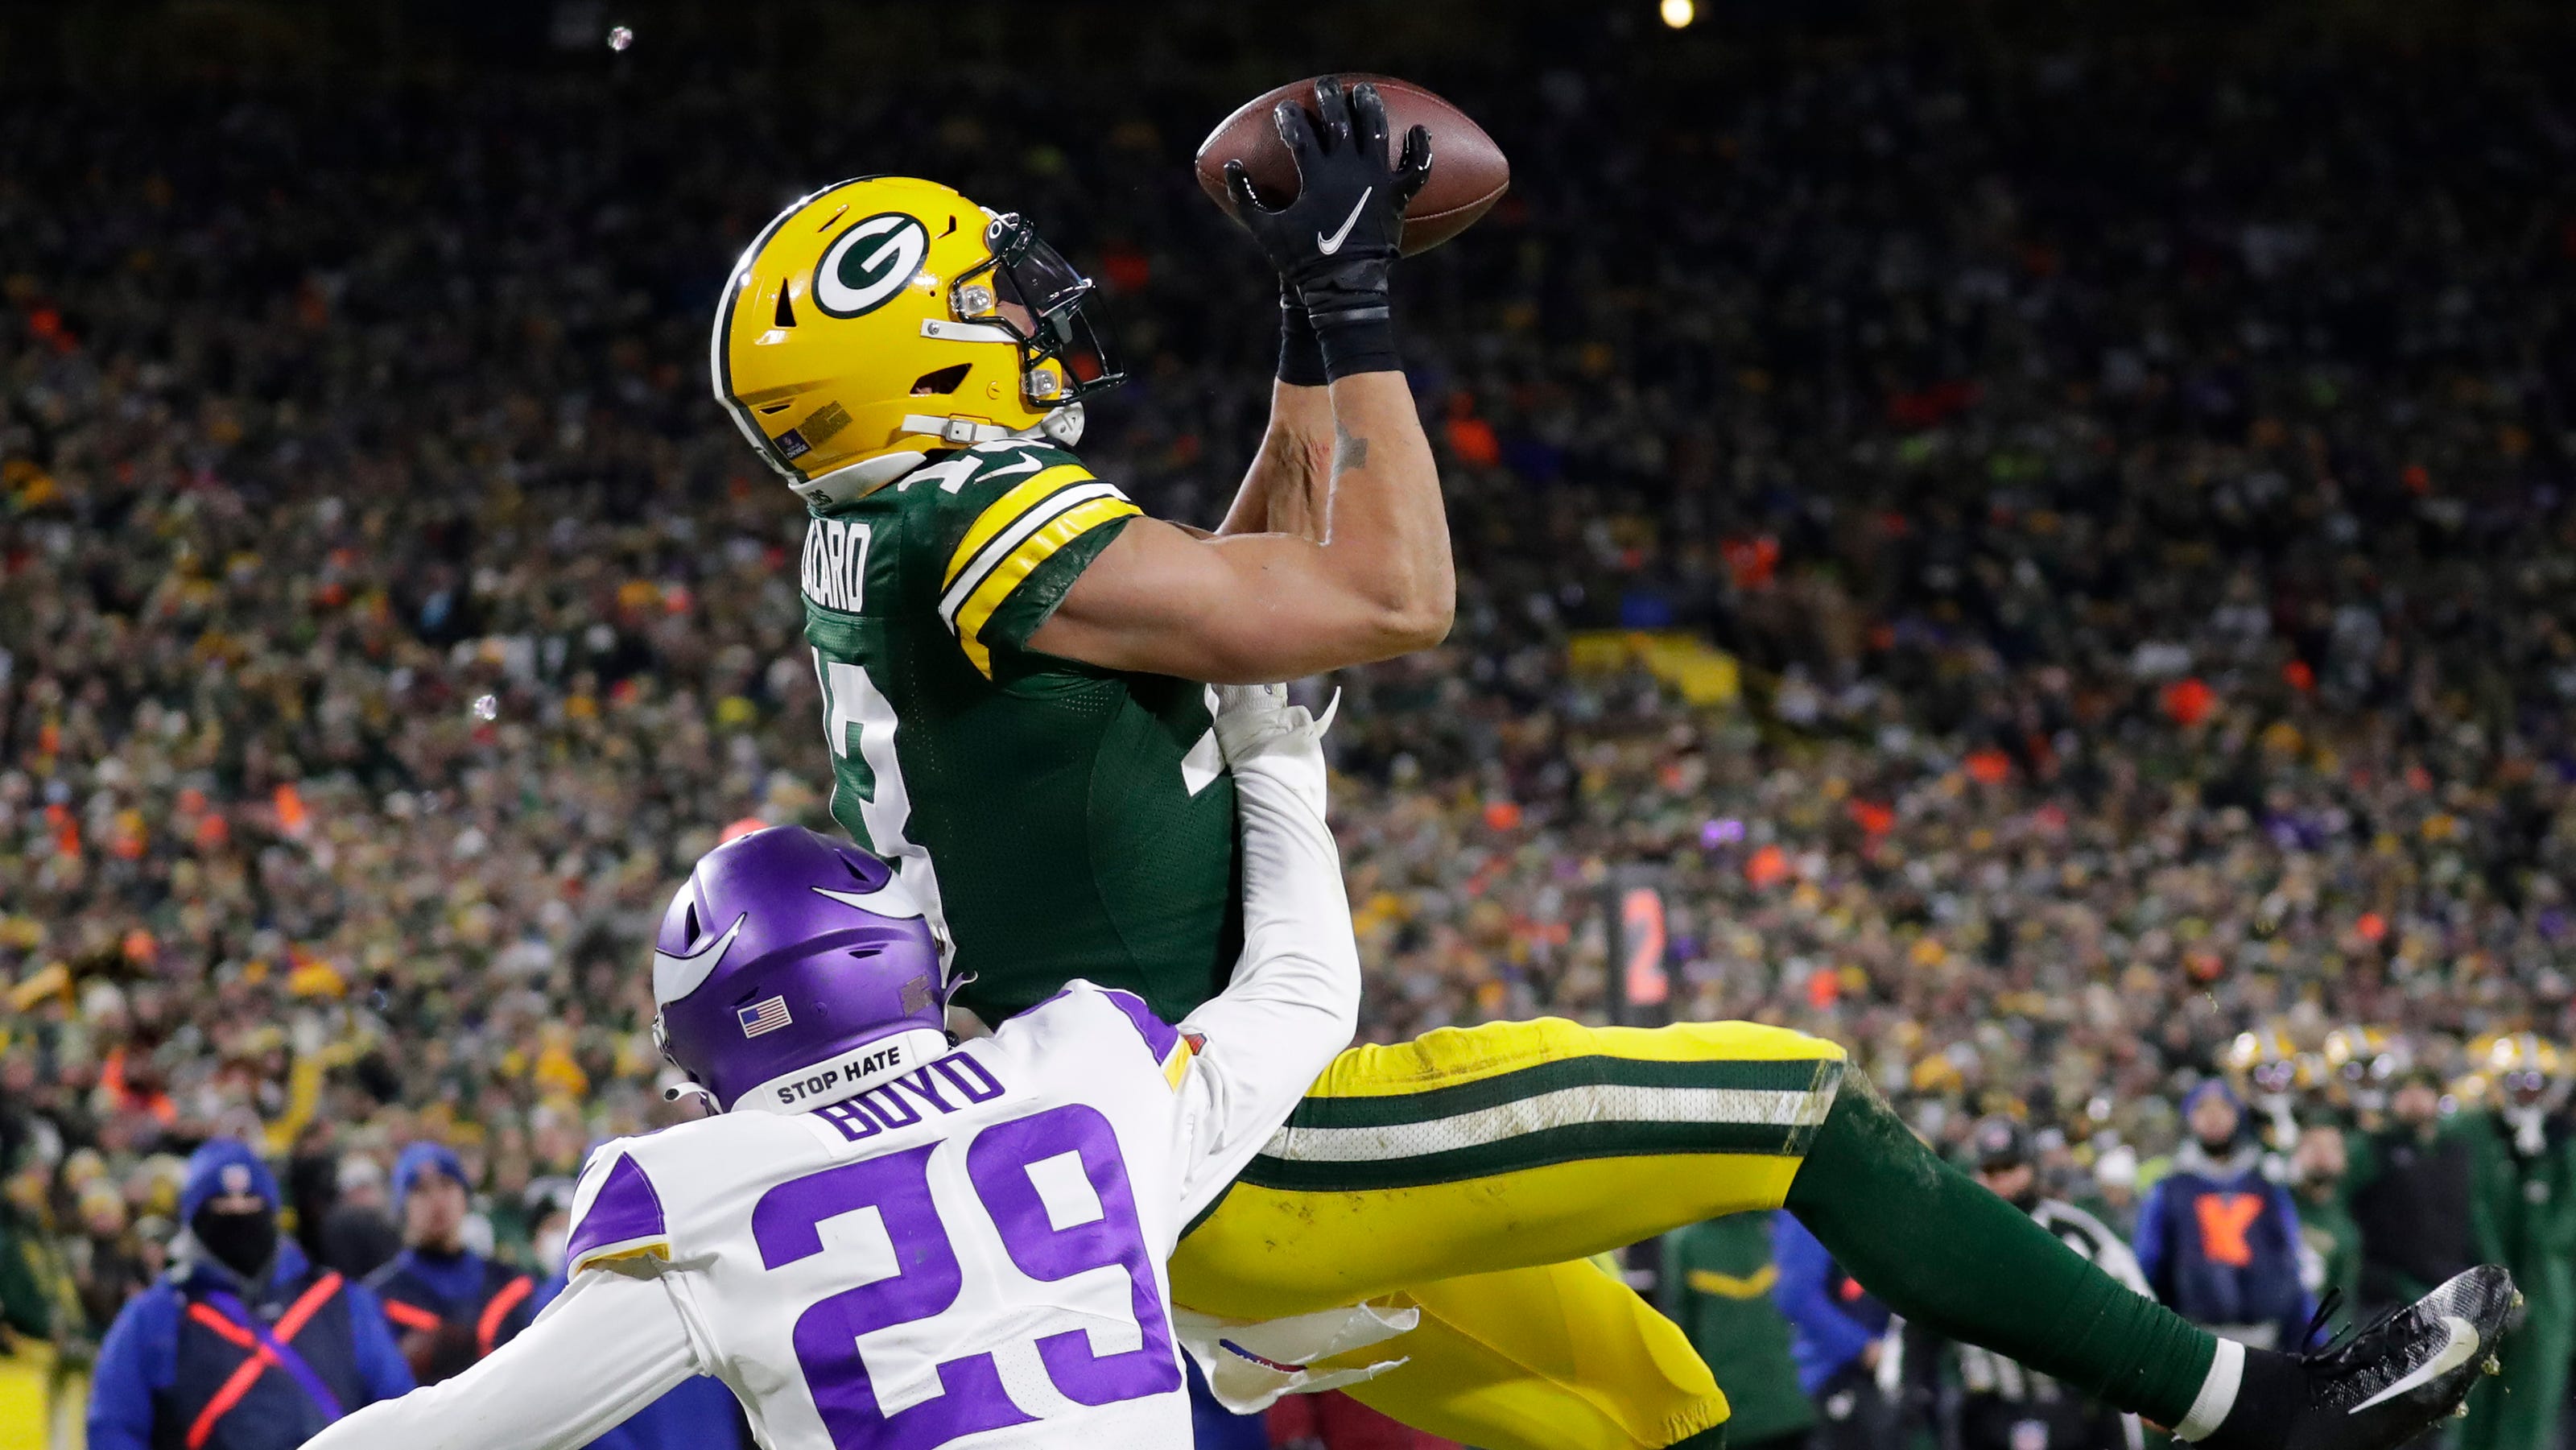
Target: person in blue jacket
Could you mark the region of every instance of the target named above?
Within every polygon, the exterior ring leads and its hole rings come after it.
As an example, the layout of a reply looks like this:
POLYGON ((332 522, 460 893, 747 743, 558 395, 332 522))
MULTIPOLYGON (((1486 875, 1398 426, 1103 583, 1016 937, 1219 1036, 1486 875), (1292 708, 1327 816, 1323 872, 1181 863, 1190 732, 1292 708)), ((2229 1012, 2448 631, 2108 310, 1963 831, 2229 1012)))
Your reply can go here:
POLYGON ((2302 1351, 2313 1306, 2300 1274, 2300 1230, 2295 1204, 2286 1187, 2265 1173, 2263 1147, 2244 1132, 2244 1105, 2225 1081, 2214 1079, 2198 1084, 2184 1100, 2183 1113, 2190 1137, 2176 1154, 2172 1171, 2153 1186, 2141 1203, 2133 1248, 2141 1270, 2158 1298, 2186 1319, 2253 1348, 2302 1351))
POLYGON ((292 1450, 350 1410, 409 1392, 416 1382, 386 1326, 380 1303, 369 1290, 310 1264, 297 1243, 278 1234, 279 1185, 257 1154, 239 1140, 217 1138, 189 1158, 179 1209, 185 1227, 169 1274, 120 1310, 104 1339, 94 1374, 86 1431, 90 1450, 292 1450))
POLYGON ((421 1383, 435 1383, 464 1370, 524 1329, 536 1314, 535 1277, 467 1249, 462 1233, 472 1204, 465 1171, 455 1152, 443 1144, 424 1141, 410 1144, 398 1156, 393 1177, 393 1209, 407 1247, 368 1278, 368 1285, 379 1295, 405 1355, 421 1383))
POLYGON ((1771 1297, 1792 1327, 1791 1349, 1801 1385, 1821 1416, 1813 1442, 1819 1450, 1862 1450, 1885 1442, 1889 1423, 1888 1402, 1875 1377, 1891 1317, 1889 1310, 1839 1267, 1821 1242, 1785 1209, 1773 1215, 1773 1257, 1778 1270, 1771 1297))

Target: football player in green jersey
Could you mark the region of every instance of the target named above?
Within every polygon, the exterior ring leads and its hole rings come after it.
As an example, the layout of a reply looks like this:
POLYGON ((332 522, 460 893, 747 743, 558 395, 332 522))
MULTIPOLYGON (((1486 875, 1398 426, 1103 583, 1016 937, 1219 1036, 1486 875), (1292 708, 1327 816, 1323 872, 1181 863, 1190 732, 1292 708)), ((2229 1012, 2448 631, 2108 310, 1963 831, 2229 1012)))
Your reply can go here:
MULTIPOLYGON (((1282 346, 1269 433, 1215 535, 1152 519, 1073 457, 1084 399, 1119 381, 1084 315, 1089 285, 1017 215, 989 213, 933 182, 876 177, 825 188, 785 210, 746 250, 725 291, 710 349, 716 395, 745 436, 809 503, 802 582, 843 827, 900 868, 941 939, 954 1001, 992 1019, 1041 1001, 1074 976, 1134 991, 1170 1020, 1216 992, 1235 955, 1235 806, 1212 730, 1207 683, 1262 683, 1387 658, 1437 642, 1449 626, 1455 588, 1437 476, 1394 347, 1387 287, 1405 203, 1431 164, 1420 132, 1392 155, 1376 96, 1327 83, 1275 117, 1303 178, 1297 200, 1274 210, 1232 176, 1236 210, 1282 278, 1282 346)), ((1545 1020, 1435 1032, 1413 1043, 1348 1050, 1172 1257, 1174 1299, 1222 1328, 1218 1386, 1249 1400, 1323 1375, 1368 1374, 1351 1392, 1412 1424, 1495 1450, 1625 1450, 1723 1439, 1726 1402, 1678 1330, 1585 1256, 1725 1213, 1789 1206, 1858 1280, 1911 1319, 1996 1350, 2209 1445, 2391 1446, 2458 1402, 2509 1309, 2501 1271, 2477 1270, 2330 1357, 2251 1353, 2224 1345, 2110 1280, 1922 1148, 1825 1041, 1746 1023, 1688 1023, 1648 1032, 1545 1020), (1396 1337, 1260 1324, 1366 1303, 1396 1337)))
MULTIPOLYGON (((1081 399, 1116 382, 1080 317, 1085 283, 1018 217, 991 217, 944 186, 873 178, 827 189, 789 209, 744 256, 715 328, 718 395, 765 457, 788 472, 815 512, 802 563, 808 630, 828 708, 836 820, 925 885, 963 984, 957 1002, 992 1020, 1048 997, 1070 976, 1127 986, 1174 1019, 1220 987, 1233 958, 1233 793, 1217 752, 1204 684, 1274 681, 1408 653, 1445 636, 1455 598, 1445 519, 1430 450, 1393 352, 1383 293, 1397 211, 1357 211, 1337 248, 1356 298, 1348 322, 1315 330, 1290 306, 1294 374, 1278 385, 1270 431, 1231 514, 1214 537, 1149 518, 1063 448, 1078 436, 1081 399), (1327 392, 1325 348, 1370 347, 1327 392)), ((1397 207, 1424 173, 1420 158, 1377 182, 1397 207)))

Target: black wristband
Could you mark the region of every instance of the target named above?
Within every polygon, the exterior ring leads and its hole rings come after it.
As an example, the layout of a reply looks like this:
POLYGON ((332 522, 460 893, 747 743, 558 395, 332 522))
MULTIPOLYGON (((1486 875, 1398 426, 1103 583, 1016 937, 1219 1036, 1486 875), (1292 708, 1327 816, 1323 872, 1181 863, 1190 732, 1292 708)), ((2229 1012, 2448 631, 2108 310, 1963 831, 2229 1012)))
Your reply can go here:
POLYGON ((1314 329, 1327 381, 1366 373, 1402 370, 1389 311, 1382 307, 1344 313, 1328 320, 1314 329))
POLYGON ((1277 375, 1279 381, 1293 386, 1322 387, 1330 381, 1323 352, 1305 309, 1292 292, 1283 286, 1281 298, 1281 330, 1277 375))

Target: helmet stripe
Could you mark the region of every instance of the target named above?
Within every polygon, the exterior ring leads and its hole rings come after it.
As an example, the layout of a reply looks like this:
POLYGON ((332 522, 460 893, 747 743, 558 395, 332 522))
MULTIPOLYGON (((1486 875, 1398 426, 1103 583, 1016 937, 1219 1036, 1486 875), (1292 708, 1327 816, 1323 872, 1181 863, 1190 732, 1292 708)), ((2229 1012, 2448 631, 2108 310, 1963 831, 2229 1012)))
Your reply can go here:
POLYGON ((762 229, 741 254, 726 281, 710 339, 710 377, 713 396, 761 458, 782 475, 796 482, 806 481, 805 471, 782 458, 747 409, 734 398, 728 345, 739 298, 749 284, 753 266, 769 242, 790 219, 803 213, 817 198, 854 183, 845 180, 805 196, 783 210, 762 229))

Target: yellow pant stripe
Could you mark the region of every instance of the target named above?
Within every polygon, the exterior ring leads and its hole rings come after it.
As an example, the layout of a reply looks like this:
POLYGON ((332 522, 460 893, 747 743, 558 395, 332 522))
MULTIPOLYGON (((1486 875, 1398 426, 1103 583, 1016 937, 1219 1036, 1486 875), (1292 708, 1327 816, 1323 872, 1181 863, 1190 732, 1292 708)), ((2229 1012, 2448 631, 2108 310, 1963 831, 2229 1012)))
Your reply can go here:
POLYGON ((1352 1388, 1354 1395, 1412 1424, 1494 1450, 1633 1450, 1662 1446, 1723 1419, 1724 1400, 1680 1333, 1620 1282, 1577 1260, 1714 1216, 1779 1207, 1839 1084, 1844 1054, 1834 1045, 1790 1031, 1740 1023, 1601 1030, 1552 1019, 1436 1031, 1410 1043, 1348 1050, 1327 1069, 1267 1151, 1183 1239, 1169 1266, 1175 1299, 1196 1310, 1246 1319, 1274 1318, 1389 1297, 1425 1308, 1421 1328, 1369 1351, 1372 1358, 1408 1355, 1406 1366, 1352 1388))

